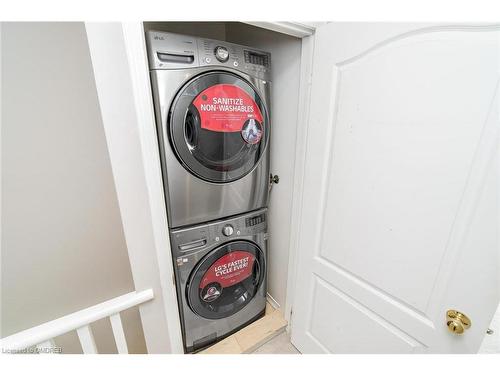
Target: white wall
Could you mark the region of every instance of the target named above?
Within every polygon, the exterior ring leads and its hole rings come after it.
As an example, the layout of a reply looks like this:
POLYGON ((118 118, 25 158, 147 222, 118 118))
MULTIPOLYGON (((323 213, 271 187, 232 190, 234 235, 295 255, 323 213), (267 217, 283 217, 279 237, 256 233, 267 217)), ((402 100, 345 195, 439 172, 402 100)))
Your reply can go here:
MULTIPOLYGON (((16 332, 134 290, 133 283, 97 97, 85 30, 83 23, 3 23, 1 32, 2 80, 2 164, 1 335, 6 336, 16 332)), ((146 352, 138 311, 134 309, 124 313, 123 319, 130 352, 146 352)), ((99 352, 115 352, 110 323, 101 320, 93 326, 99 352)), ((55 341, 62 346, 64 352, 81 352, 75 334, 68 334, 55 341)))
POLYGON ((225 40, 226 34, 226 22, 144 22, 144 30, 147 31, 151 30, 162 31, 195 36, 202 36, 206 38, 225 40))

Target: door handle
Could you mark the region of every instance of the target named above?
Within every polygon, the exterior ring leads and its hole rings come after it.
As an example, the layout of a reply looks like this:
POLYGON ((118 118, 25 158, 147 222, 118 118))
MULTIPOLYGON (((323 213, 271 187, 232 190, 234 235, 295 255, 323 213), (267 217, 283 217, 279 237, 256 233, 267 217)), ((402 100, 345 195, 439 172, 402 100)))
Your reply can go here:
POLYGON ((471 324, 471 320, 464 314, 456 310, 448 310, 446 313, 446 323, 449 331, 455 334, 459 335, 463 334, 466 330, 470 328, 471 324))
POLYGON ((182 251, 180 252, 185 252, 202 247, 206 245, 207 241, 206 239, 200 239, 202 240, 198 240, 183 244, 178 246, 178 248, 182 251))

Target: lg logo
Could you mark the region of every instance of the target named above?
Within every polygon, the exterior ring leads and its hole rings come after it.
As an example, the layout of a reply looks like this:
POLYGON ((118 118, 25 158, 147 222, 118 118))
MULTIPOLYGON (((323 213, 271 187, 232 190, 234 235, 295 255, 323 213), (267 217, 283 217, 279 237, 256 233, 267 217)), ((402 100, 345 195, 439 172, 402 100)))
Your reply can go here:
POLYGON ((154 38, 156 40, 164 40, 164 37, 163 36, 159 36, 155 35, 154 38))

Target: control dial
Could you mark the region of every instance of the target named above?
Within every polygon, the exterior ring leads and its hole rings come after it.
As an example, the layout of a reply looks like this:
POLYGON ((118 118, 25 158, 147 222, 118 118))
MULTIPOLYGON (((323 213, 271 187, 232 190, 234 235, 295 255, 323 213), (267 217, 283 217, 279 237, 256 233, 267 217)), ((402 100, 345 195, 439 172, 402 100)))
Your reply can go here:
POLYGON ((229 57, 229 52, 227 48, 222 46, 217 46, 214 51, 215 56, 217 60, 221 62, 225 62, 228 61, 229 57))
POLYGON ((229 225, 227 225, 223 227, 222 231, 224 235, 228 237, 232 235, 234 233, 234 229, 233 226, 229 225))

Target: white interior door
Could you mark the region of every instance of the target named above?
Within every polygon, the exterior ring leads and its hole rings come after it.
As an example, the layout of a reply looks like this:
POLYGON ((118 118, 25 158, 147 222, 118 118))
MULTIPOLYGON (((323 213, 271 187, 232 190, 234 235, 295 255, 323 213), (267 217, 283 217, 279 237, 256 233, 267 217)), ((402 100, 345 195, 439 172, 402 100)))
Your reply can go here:
POLYGON ((434 26, 411 24, 332 23, 321 26, 316 30, 303 195, 300 223, 298 265, 292 319, 292 342, 302 352, 360 353, 477 352, 499 300, 499 128, 500 26, 434 26), (466 314, 473 322, 462 336, 447 331, 446 311, 454 308, 466 314))

